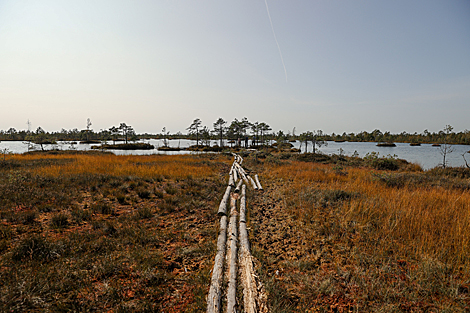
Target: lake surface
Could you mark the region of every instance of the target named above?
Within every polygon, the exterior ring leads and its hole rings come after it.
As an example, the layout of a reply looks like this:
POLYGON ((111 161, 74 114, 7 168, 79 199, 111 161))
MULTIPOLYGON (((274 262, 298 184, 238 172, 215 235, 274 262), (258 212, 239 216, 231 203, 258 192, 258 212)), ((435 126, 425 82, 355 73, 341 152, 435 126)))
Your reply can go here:
MULTIPOLYGON (((342 154, 350 156, 357 152, 358 156, 364 157, 367 153, 376 152, 381 156, 395 155, 399 158, 421 165, 423 169, 429 169, 437 166, 442 163, 442 156, 439 151, 439 147, 434 147, 430 144, 423 144, 420 146, 411 146, 407 143, 396 143, 396 147, 377 147, 375 142, 345 142, 341 143, 335 142, 327 142, 327 145, 316 150, 327 155, 343 153, 342 154)), ((451 145, 454 151, 447 156, 449 166, 458 167, 465 165, 462 154, 470 150, 470 146, 464 145, 451 145)), ((187 151, 160 151, 156 150, 109 150, 116 154, 121 155, 139 155, 162 154, 169 155, 198 153, 187 151)), ((7 152, 20 154, 28 151, 28 144, 20 141, 1 141, 0 146, 1 150, 7 149, 7 152)), ((62 150, 74 149, 79 150, 89 150, 96 144, 75 144, 73 145, 68 142, 60 142, 56 145, 46 145, 46 149, 56 148, 62 150)), ((170 140, 168 144, 172 147, 179 147, 184 148, 195 144, 195 141, 180 139, 182 140, 170 140)), ((163 141, 151 139, 141 141, 158 147, 163 146, 163 141)), ((298 141, 292 144, 297 148, 301 147, 298 141)), ((33 149, 40 150, 39 145, 33 145, 33 149)), ((312 152, 312 146, 308 145, 308 151, 312 152)), ((303 153, 306 147, 302 145, 301 149, 303 153)), ((467 154, 467 159, 470 163, 470 155, 467 154)), ((217 141, 211 141, 212 146, 217 141)))

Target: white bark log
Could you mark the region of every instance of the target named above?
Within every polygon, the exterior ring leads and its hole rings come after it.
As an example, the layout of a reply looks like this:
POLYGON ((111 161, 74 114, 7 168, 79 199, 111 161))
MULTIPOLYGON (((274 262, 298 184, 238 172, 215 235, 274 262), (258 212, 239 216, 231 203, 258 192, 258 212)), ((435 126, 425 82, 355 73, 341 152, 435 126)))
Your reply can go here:
POLYGON ((246 172, 240 164, 236 163, 235 165, 237 169, 241 174, 245 175, 247 174, 246 172))
POLYGON ((240 223, 246 223, 246 185, 243 185, 242 187, 242 191, 240 201, 240 223))
POLYGON ((255 174, 255 181, 257 185, 260 190, 264 190, 263 189, 259 181, 259 179, 258 174, 255 174))
POLYGON ((237 182, 239 177, 238 176, 238 172, 236 168, 233 168, 233 178, 235 183, 237 182))
POLYGON ((234 186, 235 184, 233 174, 233 172, 231 172, 229 176, 229 180, 228 185, 230 186, 234 186))
POLYGON ((241 186, 243 183, 243 181, 244 180, 240 179, 234 191, 235 193, 239 193, 240 191, 241 186))
POLYGON ((229 236, 230 240, 230 255, 228 256, 230 261, 228 265, 229 270, 228 275, 229 279, 228 279, 227 302, 227 313, 236 313, 236 290, 237 272, 238 274, 237 265, 237 259, 238 255, 237 250, 238 235, 237 222, 238 213, 236 210, 236 199, 232 197, 231 202, 230 230, 229 236))
POLYGON ((236 166, 238 170, 241 177, 241 179, 243 179, 247 185, 249 184, 246 174, 246 173, 242 167, 238 164, 236 164, 236 166))
POLYGON ((242 246, 240 248, 239 266, 240 264, 240 280, 243 287, 244 309, 246 313, 268 313, 267 299, 267 295, 263 286, 255 272, 252 255, 242 246))
POLYGON ((258 187, 254 181, 251 177, 251 176, 248 175, 247 177, 251 183, 253 188, 256 190, 258 190, 258 187))
POLYGON ((228 185, 224 195, 219 206, 218 215, 227 215, 227 203, 229 199, 232 186, 228 185))
POLYGON ((226 294, 227 300, 227 304, 226 313, 232 313, 236 312, 237 301, 236 296, 237 275, 239 270, 241 282, 243 286, 245 312, 252 313, 267 313, 267 299, 265 290, 255 273, 253 259, 250 252, 250 247, 246 223, 246 187, 243 183, 244 180, 248 186, 250 183, 254 189, 262 189, 258 176, 253 180, 242 167, 243 158, 234 153, 234 160, 229 175, 229 185, 226 190, 219 207, 218 214, 221 215, 219 235, 217 245, 217 253, 215 259, 207 301, 207 313, 221 313, 222 286, 224 281, 224 260, 226 263, 225 268, 226 280, 228 280, 228 289, 226 294), (236 193, 240 192, 241 187, 240 208, 240 213, 237 212, 236 202, 237 196, 230 197, 233 187, 236 193), (230 221, 228 226, 227 207, 227 203, 230 198, 230 221), (239 240, 240 244, 239 251, 237 245, 239 240), (239 222, 237 228, 237 219, 239 215, 239 222), (235 185, 240 177, 236 189, 235 185))
POLYGON ((207 313, 219 313, 221 310, 221 305, 222 291, 221 289, 223 281, 223 267, 225 256, 226 247, 227 229, 227 216, 222 216, 220 220, 220 230, 218 238, 217 247, 217 253, 215 258, 210 287, 207 299, 207 313))

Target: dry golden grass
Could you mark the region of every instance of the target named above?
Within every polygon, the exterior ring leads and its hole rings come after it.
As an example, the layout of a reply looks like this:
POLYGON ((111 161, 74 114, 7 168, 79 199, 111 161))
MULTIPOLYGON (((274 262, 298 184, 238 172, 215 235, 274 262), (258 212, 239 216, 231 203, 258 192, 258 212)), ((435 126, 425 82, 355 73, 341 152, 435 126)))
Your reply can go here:
POLYGON ((246 166, 259 173, 265 190, 263 194, 254 194, 253 209, 249 223, 253 231, 251 239, 254 254, 260 262, 258 269, 268 292, 268 299, 273 312, 467 312, 470 307, 470 193, 469 173, 458 169, 446 174, 434 171, 424 172, 412 165, 406 164, 395 171, 379 170, 367 166, 364 162, 353 164, 347 160, 343 163, 321 164, 315 160, 297 161, 292 158, 276 160, 267 159, 263 162, 246 160, 246 166))
POLYGON ((289 190, 290 198, 283 198, 296 205, 286 205, 296 215, 302 214, 303 210, 309 210, 298 196, 310 189, 323 190, 340 190, 354 195, 350 200, 342 203, 340 209, 345 223, 353 222, 366 227, 372 225, 378 229, 369 235, 377 236, 379 246, 369 248, 387 250, 389 246, 397 244, 402 253, 408 253, 435 258, 456 268, 461 266, 470 268, 470 204, 470 193, 466 190, 444 188, 439 186, 417 185, 410 185, 399 188, 389 187, 373 176, 375 172, 365 168, 350 168, 346 175, 333 170, 331 165, 327 165, 297 162, 292 162, 286 166, 269 168, 267 172, 271 172, 274 179, 290 182, 285 185, 289 190))
MULTIPOLYGON (((107 154, 27 154, 9 156, 0 168, 0 203, 0 259, 3 263, 0 278, 6 283, 0 289, 1 309, 17 305, 18 310, 51 309, 73 310, 84 306, 89 310, 204 311, 217 234, 216 210, 225 186, 231 158, 223 155, 185 156, 118 156, 107 154)), ((394 172, 356 166, 367 166, 367 162, 353 163, 319 164, 313 156, 305 162, 269 156, 265 160, 245 157, 244 167, 259 174, 265 191, 260 193, 249 190, 249 225, 253 254, 258 258, 259 272, 268 291, 272 312, 338 311, 377 312, 465 312, 470 306, 470 190, 469 173, 461 171, 452 177, 439 173, 422 172, 411 164, 394 172)))
POLYGON ((0 302, 0 311, 27 312, 89 311, 110 312, 199 312, 204 310, 216 240, 216 212, 225 183, 219 173, 228 171, 230 159, 222 156, 207 155, 163 156, 119 156, 95 153, 52 152, 47 154, 12 155, 0 164, 0 302))
POLYGON ((19 161, 38 160, 55 160, 50 165, 32 168, 30 173, 45 176, 57 177, 63 175, 92 174, 104 174, 114 176, 133 176, 141 178, 148 178, 162 176, 177 179, 185 178, 189 176, 196 178, 205 177, 214 173, 213 169, 207 163, 203 164, 196 158, 186 155, 170 156, 160 155, 138 156, 133 155, 127 156, 106 154, 104 155, 39 155, 36 154, 32 155, 13 155, 10 159, 19 161), (60 162, 62 160, 71 162, 60 162))

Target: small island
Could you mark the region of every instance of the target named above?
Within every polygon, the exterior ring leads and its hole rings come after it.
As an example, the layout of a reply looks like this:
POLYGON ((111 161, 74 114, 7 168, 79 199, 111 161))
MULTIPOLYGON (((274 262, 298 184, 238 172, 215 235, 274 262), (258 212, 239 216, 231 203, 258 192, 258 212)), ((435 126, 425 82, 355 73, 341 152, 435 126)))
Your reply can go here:
POLYGON ((79 142, 81 143, 79 144, 99 144, 102 142, 98 140, 84 140, 79 142))
POLYGON ((156 148, 152 145, 147 143, 127 143, 123 144, 115 144, 111 145, 109 144, 105 144, 97 146, 93 146, 90 148, 94 149, 115 150, 151 150, 156 148))
POLYGON ((183 148, 175 147, 163 146, 162 147, 158 147, 157 150, 160 151, 177 151, 186 150, 183 148))
POLYGON ((377 146, 380 147, 396 147, 396 144, 395 143, 387 142, 389 143, 381 142, 383 143, 378 143, 377 146))

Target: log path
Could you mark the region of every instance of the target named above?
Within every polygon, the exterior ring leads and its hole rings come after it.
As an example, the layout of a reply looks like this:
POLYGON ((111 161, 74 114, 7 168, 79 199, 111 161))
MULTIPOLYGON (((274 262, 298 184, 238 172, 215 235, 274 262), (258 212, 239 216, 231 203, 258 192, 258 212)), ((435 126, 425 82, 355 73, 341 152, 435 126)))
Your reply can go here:
POLYGON ((207 301, 207 313, 217 313, 221 312, 232 313, 242 310, 249 313, 264 313, 268 312, 266 293, 262 284, 256 274, 250 248, 246 223, 247 202, 246 191, 247 186, 259 191, 263 190, 257 174, 254 180, 242 166, 243 160, 241 156, 234 154, 234 160, 229 173, 229 182, 218 209, 218 216, 220 216, 220 226, 217 244, 217 249, 207 301), (237 298, 237 290, 240 286, 243 291, 243 303, 237 298), (229 211, 226 210, 229 205, 229 211))

